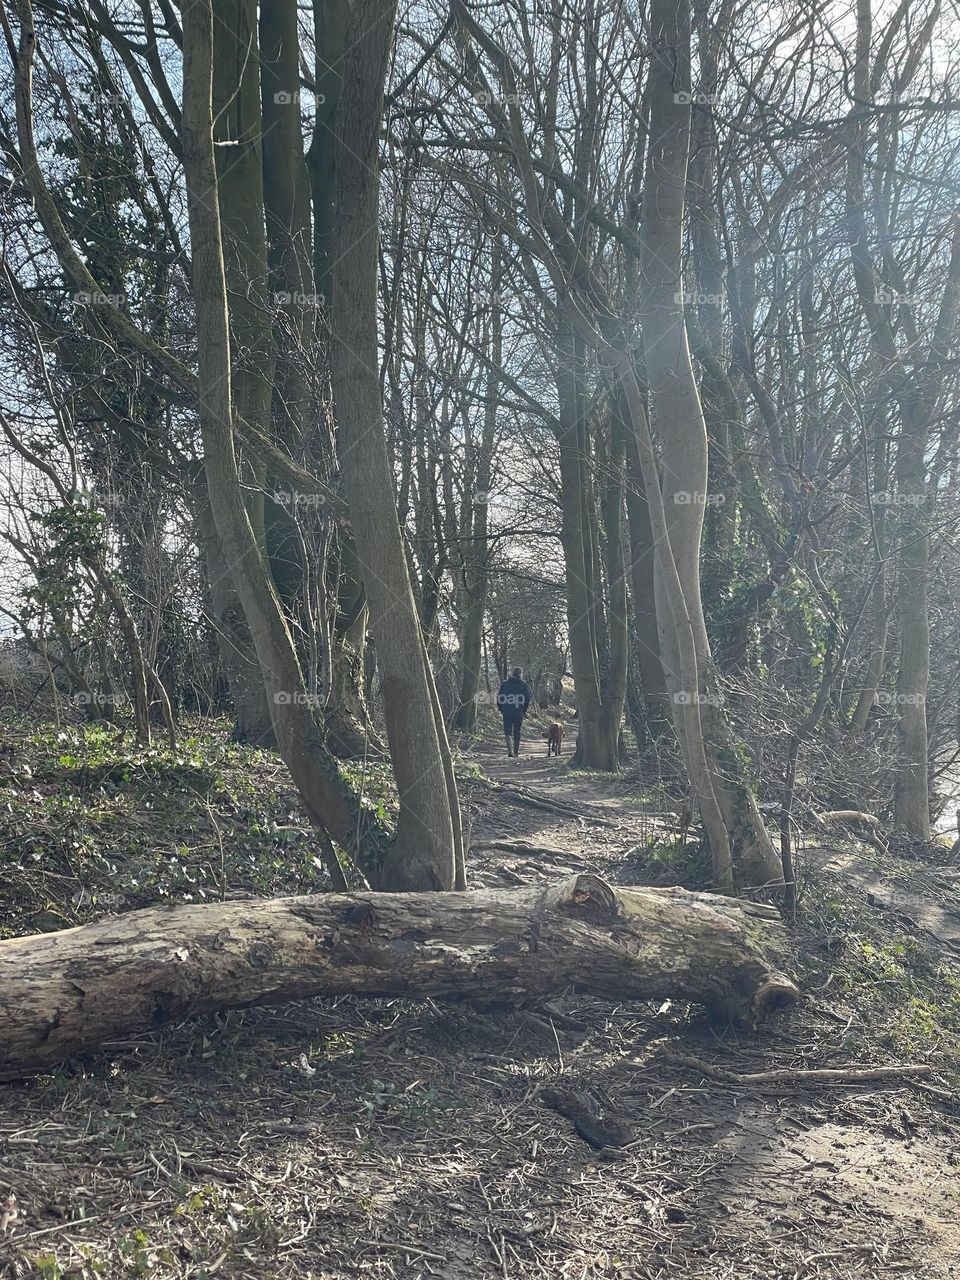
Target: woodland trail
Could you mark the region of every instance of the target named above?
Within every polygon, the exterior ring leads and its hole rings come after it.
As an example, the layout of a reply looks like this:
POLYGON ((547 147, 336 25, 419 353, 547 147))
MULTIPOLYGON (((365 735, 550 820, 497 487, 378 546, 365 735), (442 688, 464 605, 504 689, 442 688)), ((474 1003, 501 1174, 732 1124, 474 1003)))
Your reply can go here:
MULTIPOLYGON (((775 1276, 960 1276, 960 1176, 958 1103, 943 1114, 932 1113, 909 1087, 887 1091, 862 1088, 777 1093, 773 1088, 745 1094, 693 1077, 670 1086, 655 1109, 668 1100, 682 1102, 683 1123, 676 1135, 700 1147, 704 1176, 691 1203, 669 1220, 687 1222, 721 1254, 721 1242, 741 1241, 741 1260, 727 1271, 714 1254, 714 1270, 699 1271, 693 1257, 688 1257, 689 1275, 750 1275, 755 1264, 775 1276)), ((811 865, 839 893, 861 896, 882 911, 893 911, 909 929, 929 941, 957 979, 960 968, 948 958, 956 945, 960 903, 956 873, 947 868, 910 866, 907 871, 914 890, 904 889, 904 867, 879 866, 874 850, 824 849, 810 852, 811 865)), ((487 741, 475 751, 489 776, 571 804, 618 813, 627 840, 644 834, 634 786, 568 768, 577 727, 569 723, 566 759, 548 759, 537 728, 519 760, 510 760, 487 741)), ((736 1043, 709 1036, 703 1056, 711 1062, 739 1060, 741 1070, 754 1071, 791 1061, 836 1063, 852 1050, 860 1015, 854 1007, 840 1015, 810 993, 789 1027, 775 1027, 766 1042, 736 1043)), ((601 873, 619 879, 618 868, 606 865, 611 833, 597 832, 574 819, 544 815, 538 836, 554 849, 598 862, 601 873)), ((535 818, 525 824, 524 839, 535 840, 535 818)), ((694 1024, 686 1033, 696 1040, 703 1034, 694 1024)), ((667 1126, 653 1122, 655 1141, 667 1126)))
MULTIPOLYGON (((18 1215, 0 1229, 0 1276, 128 1277, 323 1280, 370 1276, 456 1280, 559 1280, 616 1276, 620 1280, 778 1280, 874 1277, 955 1280, 960 1273, 960 1113, 943 1034, 925 1031, 934 999, 941 1027, 960 989, 956 957, 908 920, 868 899, 839 847, 821 860, 798 937, 804 1001, 758 1034, 734 1032, 682 1004, 612 1003, 570 994, 535 1010, 391 1000, 334 999, 218 1015, 117 1044, 46 1077, 0 1088, 0 1203, 16 1204, 18 1215), (726 1084, 670 1059, 677 1054, 732 1072, 932 1062, 935 1080, 820 1086, 726 1084), (626 1148, 594 1150, 545 1099, 559 1087, 620 1118, 636 1137, 626 1148)), ((471 882, 499 886, 553 879, 585 867, 620 883, 674 883, 691 865, 654 852, 651 804, 627 777, 608 778, 569 769, 569 751, 557 762, 531 732, 526 756, 508 761, 492 734, 460 755, 466 775, 478 763, 492 784, 515 784, 540 797, 580 807, 580 816, 533 807, 478 781, 461 784, 474 839, 471 882)), ((158 842, 156 785, 118 792, 126 821, 158 842)), ((196 809, 178 802, 174 839, 209 847, 207 800, 196 809)), ((889 860, 881 870, 886 884, 943 879, 938 869, 889 860)), ((250 764, 250 782, 265 774, 270 757, 260 752, 250 764)), ((851 844, 849 857, 871 856, 851 844)))

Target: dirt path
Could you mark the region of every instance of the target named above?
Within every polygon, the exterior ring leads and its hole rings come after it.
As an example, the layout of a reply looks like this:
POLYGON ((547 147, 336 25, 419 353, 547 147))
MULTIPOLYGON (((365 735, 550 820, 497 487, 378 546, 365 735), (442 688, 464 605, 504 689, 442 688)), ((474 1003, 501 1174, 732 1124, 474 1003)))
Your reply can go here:
MULTIPOLYGON (((665 1216, 689 1228, 687 1275, 742 1276, 762 1267, 768 1275, 959 1276, 960 1272, 960 1170, 958 1108, 944 1114, 910 1089, 743 1094, 706 1081, 673 1082, 654 1104, 663 1118, 651 1128, 673 1132, 674 1154, 682 1166, 681 1148, 690 1145, 700 1154, 702 1178, 692 1203, 665 1216), (709 1266, 695 1260, 700 1247, 713 1256, 709 1266), (737 1258, 720 1261, 729 1249, 737 1258)), ((901 913, 919 932, 945 949, 957 948, 960 937, 960 886, 950 870, 913 868, 910 885, 851 850, 831 850, 812 858, 820 874, 834 875, 879 908, 901 913)), ((489 776, 589 810, 616 814, 626 842, 648 835, 649 815, 643 815, 632 787, 568 769, 564 762, 542 756, 538 737, 526 757, 510 761, 486 744, 476 752, 489 776)), ((843 1055, 838 1029, 802 1008, 792 1022, 756 1044, 709 1040, 703 1057, 749 1071, 796 1061, 837 1064, 843 1055)), ((594 861, 601 872, 619 878, 611 859, 611 832, 594 833, 581 821, 544 816, 523 822, 524 838, 539 837, 556 849, 594 861)))

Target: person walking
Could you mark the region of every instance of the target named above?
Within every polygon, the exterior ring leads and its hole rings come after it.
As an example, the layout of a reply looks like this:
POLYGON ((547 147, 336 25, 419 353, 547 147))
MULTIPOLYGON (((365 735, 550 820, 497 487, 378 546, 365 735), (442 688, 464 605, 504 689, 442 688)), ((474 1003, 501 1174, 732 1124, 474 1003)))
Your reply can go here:
POLYGON ((531 694, 528 685, 524 682, 522 668, 516 666, 511 673, 510 677, 502 683, 497 694, 496 703, 502 714, 508 757, 515 757, 519 755, 522 725, 524 717, 531 703, 531 694))

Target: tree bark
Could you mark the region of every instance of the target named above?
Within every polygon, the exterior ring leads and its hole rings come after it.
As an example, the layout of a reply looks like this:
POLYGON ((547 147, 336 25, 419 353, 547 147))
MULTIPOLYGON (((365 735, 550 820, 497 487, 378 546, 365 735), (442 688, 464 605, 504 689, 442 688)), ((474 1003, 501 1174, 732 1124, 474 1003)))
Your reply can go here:
MULTIPOLYGON (((897 597, 901 647, 898 681, 898 737, 899 755, 894 812, 895 825, 917 839, 930 838, 928 735, 926 713, 926 691, 930 669, 930 637, 928 595, 929 547, 932 509, 927 477, 927 447, 944 389, 944 374, 960 320, 960 216, 954 215, 949 264, 937 319, 925 350, 902 351, 890 306, 874 263, 867 226, 865 174, 870 133, 862 111, 852 118, 847 138, 846 221, 854 278, 885 387, 898 406, 900 422, 895 471, 897 480, 899 561, 897 597)), ((856 55, 853 72, 854 97, 858 103, 869 104, 873 96, 871 58, 873 28, 871 0, 858 0, 856 55)), ((884 207, 882 217, 889 221, 890 211, 884 207)))
MULTIPOLYGON (((262 434, 269 436, 274 357, 268 289, 262 158, 262 132, 257 7, 254 0, 219 0, 213 38, 213 126, 222 242, 228 298, 231 347, 231 384, 235 413, 262 434)), ((240 674, 241 684, 234 697, 238 738, 249 722, 254 735, 259 735, 258 717, 262 714, 266 696, 255 687, 264 680, 257 664, 238 672, 238 662, 227 666, 228 677, 240 674)), ((265 507, 266 471, 259 459, 239 459, 245 482, 243 500, 261 552, 267 562, 265 507)), ((235 582, 224 619, 241 645, 249 623, 235 582)), ((260 745, 271 745, 269 734, 259 736, 260 745)), ((237 570, 227 561, 227 572, 231 579, 237 570)))
POLYGON ((214 21, 210 0, 190 0, 182 6, 184 26, 184 78, 183 147, 191 233, 198 350, 201 431, 211 507, 224 557, 229 562, 258 656, 279 749, 312 820, 319 825, 371 875, 377 877, 388 835, 373 814, 361 812, 359 799, 342 777, 324 744, 306 689, 296 651, 243 498, 234 446, 229 320, 212 129, 212 53, 214 21))
POLYGON ((624 544, 625 438, 630 432, 618 407, 610 410, 610 449, 607 465, 608 474, 604 485, 601 502, 604 534, 604 561, 607 595, 607 657, 601 718, 601 740, 612 745, 614 752, 618 754, 626 693, 629 646, 627 590, 627 570, 624 544))
POLYGON ((899 761, 895 789, 894 824, 918 839, 930 839, 929 769, 926 694, 930 668, 930 634, 928 604, 929 548, 929 514, 926 487, 926 448, 929 428, 918 411, 915 424, 904 422, 899 440, 896 472, 901 502, 898 524, 900 543, 897 603, 901 646, 897 688, 899 761))
POLYGON ((329 309, 335 233, 335 175, 336 169, 334 128, 338 110, 342 85, 343 59, 351 8, 346 0, 313 0, 315 55, 315 74, 317 99, 315 128, 307 156, 314 222, 313 237, 315 287, 329 309))
POLYGON ((662 738, 669 741, 673 736, 670 702, 661 658, 655 599, 655 546, 648 505, 634 432, 628 428, 626 436, 627 481, 625 491, 629 536, 629 570, 634 634, 648 733, 654 741, 662 738))
MULTIPOLYGON (((594 550, 597 543, 597 513, 593 487, 589 478, 590 458, 582 370, 582 348, 570 328, 562 323, 557 335, 558 362, 555 374, 559 401, 558 437, 560 466, 561 536, 564 559, 570 661, 579 716, 576 762, 586 768, 614 772, 619 770, 618 738, 626 676, 625 606, 614 608, 613 624, 617 637, 617 653, 612 655, 606 688, 601 676, 598 642, 599 585, 594 550)), ((617 569, 611 591, 621 593, 624 586, 621 547, 617 569)))
POLYGON ((275 329, 276 359, 272 412, 275 436, 293 450, 303 436, 310 397, 308 362, 313 350, 317 313, 312 257, 310 192, 303 146, 299 100, 300 57, 297 0, 274 0, 259 7, 260 66, 261 78, 263 190, 268 260, 275 312, 280 320, 275 329))
MULTIPOLYGON (((690 139, 690 108, 679 89, 690 86, 690 6, 670 0, 654 0, 650 18, 654 53, 650 78, 651 125, 642 215, 641 314, 652 419, 662 446, 662 510, 668 543, 657 542, 657 614, 661 629, 661 654, 674 702, 675 724, 711 846, 715 878, 720 886, 760 887, 782 882, 782 869, 738 759, 729 726, 712 683, 712 657, 703 613, 699 560, 708 475, 707 434, 686 336, 681 280, 685 193, 690 139)), ((640 428, 641 465, 648 499, 656 482, 656 468, 644 445, 647 430, 632 365, 624 382, 636 426, 640 428)))
POLYGON ((476 728, 482 657, 483 625, 486 611, 490 549, 488 543, 491 470, 497 423, 498 371, 501 363, 503 318, 499 295, 503 276, 500 249, 495 244, 492 254, 491 280, 490 362, 486 383, 486 401, 480 442, 473 471, 474 488, 465 507, 467 517, 465 523, 466 542, 462 554, 463 619, 460 631, 460 703, 456 718, 457 728, 472 733, 476 728))
POLYGON ((572 987, 615 1000, 678 998, 703 1003, 723 1019, 753 1026, 798 997, 797 988, 783 972, 785 935, 773 909, 679 889, 615 890, 593 875, 581 873, 546 888, 460 893, 325 895, 141 910, 78 928, 0 942, 0 1079, 46 1068, 113 1038, 157 1029, 180 1019, 224 1008, 278 1003, 321 995, 344 995, 498 999, 513 1004, 572 987))
POLYGON ((382 887, 405 890, 450 889, 456 880, 458 803, 452 777, 445 726, 436 713, 426 655, 398 522, 394 483, 385 437, 377 345, 377 243, 380 133, 385 72, 393 29, 394 5, 390 0, 360 0, 354 5, 343 64, 343 83, 336 123, 336 251, 332 274, 336 326, 332 334, 331 365, 342 471, 381 670, 384 717, 400 800, 396 837, 385 856, 382 887))
POLYGON ((889 471, 885 445, 878 431, 873 443, 874 455, 871 480, 870 469, 865 460, 864 481, 871 507, 870 514, 875 552, 877 560, 877 574, 872 593, 872 610, 871 627, 867 641, 869 656, 866 677, 851 719, 851 728, 862 733, 866 728, 885 670, 891 606, 887 600, 886 562, 887 554, 887 503, 874 503, 874 495, 888 489, 889 471))
POLYGON ((233 740, 247 745, 268 748, 276 747, 276 739, 259 662, 249 626, 220 542, 207 494, 207 481, 205 476, 199 485, 195 518, 199 542, 203 552, 218 650, 229 688, 234 719, 233 740))

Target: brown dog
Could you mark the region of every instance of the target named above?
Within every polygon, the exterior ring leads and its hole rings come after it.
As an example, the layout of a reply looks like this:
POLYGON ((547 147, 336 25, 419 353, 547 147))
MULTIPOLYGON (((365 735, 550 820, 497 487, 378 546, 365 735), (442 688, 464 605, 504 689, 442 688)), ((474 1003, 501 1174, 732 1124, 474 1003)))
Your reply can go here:
POLYGON ((549 725, 547 737, 548 743, 548 757, 554 754, 559 757, 561 754, 564 729, 562 723, 558 722, 554 722, 549 725))

